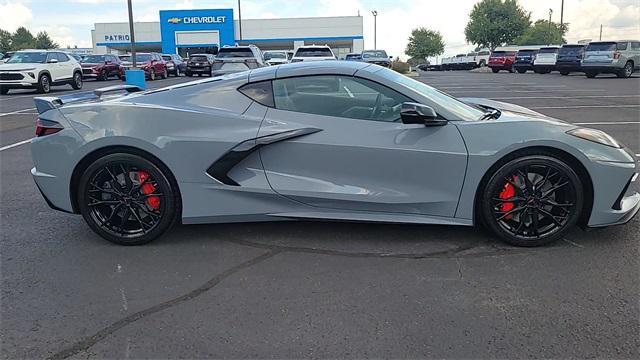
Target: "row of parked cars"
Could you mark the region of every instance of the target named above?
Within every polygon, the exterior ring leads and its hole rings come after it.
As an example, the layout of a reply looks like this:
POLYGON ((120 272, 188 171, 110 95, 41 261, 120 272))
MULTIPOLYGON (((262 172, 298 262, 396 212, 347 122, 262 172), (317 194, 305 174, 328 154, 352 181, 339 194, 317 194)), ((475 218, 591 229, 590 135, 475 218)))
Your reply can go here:
MULTIPOLYGON (((299 47, 294 51, 288 50, 277 50, 261 51, 255 44, 245 46, 227 46, 220 48, 217 54, 191 54, 185 59, 177 54, 143 53, 129 54, 120 55, 106 54, 77 55, 58 50, 22 50, 7 55, 0 64, 0 94, 6 94, 12 89, 34 88, 43 93, 48 93, 53 85, 61 85, 70 84, 75 89, 81 89, 83 80, 92 79, 103 81, 114 78, 125 80, 125 71, 133 67, 134 59, 137 67, 144 71, 146 79, 152 81, 160 78, 164 79, 170 76, 218 76, 261 67, 308 61, 337 60, 336 56, 328 45, 307 45, 299 47)), ((384 50, 368 50, 358 54, 349 54, 345 60, 368 62, 391 68, 391 59, 384 50)))
POLYGON ((522 47, 518 49, 498 48, 490 55, 488 65, 494 73, 504 70, 511 72, 525 73, 530 70, 540 74, 556 71, 565 76, 573 72, 582 72, 589 78, 593 78, 602 73, 614 74, 621 78, 629 78, 635 70, 640 70, 640 41, 630 40, 622 40, 620 41, 600 41, 587 44, 567 44, 560 46, 528 47, 522 47))

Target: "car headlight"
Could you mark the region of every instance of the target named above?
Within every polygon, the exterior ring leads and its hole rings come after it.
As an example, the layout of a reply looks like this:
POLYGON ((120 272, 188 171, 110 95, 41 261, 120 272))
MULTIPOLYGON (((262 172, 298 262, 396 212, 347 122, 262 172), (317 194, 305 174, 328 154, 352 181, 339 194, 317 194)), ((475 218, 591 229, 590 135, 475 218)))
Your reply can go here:
POLYGON ((567 134, 586 140, 590 141, 604 145, 616 148, 622 148, 623 146, 615 139, 606 133, 602 131, 594 129, 588 128, 578 128, 567 131, 567 134))

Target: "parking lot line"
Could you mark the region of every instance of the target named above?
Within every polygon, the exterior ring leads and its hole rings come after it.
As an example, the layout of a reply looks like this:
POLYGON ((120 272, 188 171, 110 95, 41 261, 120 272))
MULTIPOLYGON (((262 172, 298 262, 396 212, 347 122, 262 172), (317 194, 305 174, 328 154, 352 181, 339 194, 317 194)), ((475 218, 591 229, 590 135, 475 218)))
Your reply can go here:
POLYGON ((27 139, 16 143, 5 146, 0 148, 0 152, 6 150, 22 145, 29 143, 32 139, 27 139))
POLYGON ((576 122, 571 124, 578 125, 623 125, 636 124, 640 124, 640 121, 623 121, 619 122, 576 122))
POLYGON ((27 109, 17 110, 16 111, 5 113, 0 113, 0 117, 1 117, 18 114, 25 112, 30 111, 36 110, 36 108, 31 108, 27 109))
POLYGON ((570 99, 593 98, 640 98, 640 95, 581 95, 577 96, 526 96, 504 97, 491 97, 491 99, 500 100, 505 100, 528 99, 570 99))
MULTIPOLYGON (((490 89, 495 88, 495 86, 490 84, 487 86, 441 86, 441 88, 452 89, 471 89, 482 90, 486 88, 490 89)), ((566 86, 564 85, 528 85, 528 87, 533 88, 566 88, 566 86)), ((500 85, 503 86, 505 85, 500 85)))
POLYGON ((592 108, 636 108, 640 107, 640 104, 630 104, 628 105, 576 105, 554 106, 546 106, 530 107, 530 109, 569 109, 592 108))

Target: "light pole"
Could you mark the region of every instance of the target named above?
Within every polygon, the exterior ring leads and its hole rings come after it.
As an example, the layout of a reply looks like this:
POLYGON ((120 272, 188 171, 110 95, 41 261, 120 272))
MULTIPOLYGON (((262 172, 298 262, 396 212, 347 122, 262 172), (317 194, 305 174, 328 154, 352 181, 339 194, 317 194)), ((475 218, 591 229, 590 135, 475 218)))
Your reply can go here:
POLYGON ((377 50, 377 18, 378 12, 375 10, 374 9, 371 13, 373 14, 374 18, 374 50, 377 50))
POLYGON ((131 0, 128 0, 128 10, 129 22, 130 38, 131 46, 130 44, 132 59, 132 66, 135 70, 136 66, 135 45, 134 24, 133 21, 132 4, 131 0))
POLYGON ((242 25, 241 8, 241 0, 238 0, 238 7, 239 25, 239 39, 241 42, 242 38, 242 25))
POLYGON ((561 12, 560 25, 562 31, 563 26, 563 22, 564 6, 564 0, 562 0, 561 3, 561 12))

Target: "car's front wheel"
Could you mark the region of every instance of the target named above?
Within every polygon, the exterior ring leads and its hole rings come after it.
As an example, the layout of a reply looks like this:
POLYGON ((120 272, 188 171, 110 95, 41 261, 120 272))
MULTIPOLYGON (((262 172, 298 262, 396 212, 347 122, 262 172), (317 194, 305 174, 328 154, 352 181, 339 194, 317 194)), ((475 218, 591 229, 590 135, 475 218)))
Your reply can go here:
POLYGON ((586 72, 585 75, 588 78, 594 78, 599 74, 596 72, 586 72))
POLYGON ((92 230, 102 237, 112 242, 123 245, 141 245, 151 241, 169 229, 179 212, 180 204, 175 180, 153 162, 137 155, 125 153, 115 153, 103 157, 97 160, 86 169, 80 179, 77 195, 80 212, 92 230))
POLYGON ((149 74, 149 79, 150 81, 154 81, 156 78, 156 74, 154 69, 150 69, 149 74))
POLYGON ((499 71, 500 70, 496 68, 492 68, 492 72, 494 73, 498 73, 499 71))
POLYGON ((5 95, 8 94, 9 90, 8 88, 0 88, 0 93, 1 95, 5 95))
POLYGON ((482 216, 485 224, 496 234, 508 243, 517 246, 540 246, 560 239, 579 219, 583 204, 583 186, 575 171, 563 161, 547 155, 530 155, 514 159, 501 166, 491 177, 485 186, 481 200, 482 216))
POLYGON ((76 90, 80 90, 83 86, 82 74, 79 72, 75 72, 72 79, 71 84, 72 88, 76 90))
POLYGON ((42 74, 39 79, 38 81, 37 88, 38 92, 43 93, 48 93, 50 92, 51 80, 48 74, 42 74))

